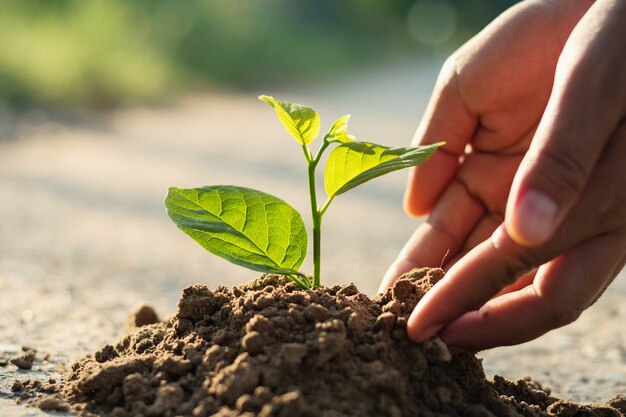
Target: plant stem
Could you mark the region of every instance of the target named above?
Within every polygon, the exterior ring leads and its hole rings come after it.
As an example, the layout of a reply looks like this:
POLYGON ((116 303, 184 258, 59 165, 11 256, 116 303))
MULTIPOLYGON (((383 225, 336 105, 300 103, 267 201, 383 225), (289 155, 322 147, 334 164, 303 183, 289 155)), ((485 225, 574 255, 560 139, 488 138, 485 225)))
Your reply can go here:
POLYGON ((315 171, 316 163, 310 162, 308 166, 308 176, 310 200, 311 205, 313 240, 313 286, 319 286, 320 282, 320 253, 321 245, 320 241, 321 235, 320 231, 321 221, 321 216, 318 210, 317 203, 315 176, 315 171))
POLYGON ((306 276, 298 273, 299 274, 289 274, 288 277, 297 285, 301 288, 305 290, 311 287, 310 282, 306 276))
POLYGON ((314 211, 312 228, 313 230, 313 260, 314 264, 313 281, 313 286, 315 287, 320 285, 320 273, 321 267, 320 263, 321 257, 321 225, 322 217, 320 213, 316 210, 314 211))
POLYGON ((326 148, 332 143, 328 141, 326 137, 325 137, 322 145, 318 151, 316 155, 312 160, 313 161, 310 162, 316 166, 319 162, 323 153, 326 149, 326 148))
POLYGON ((318 211, 319 211, 320 218, 322 215, 323 217, 323 215, 332 201, 333 201, 334 197, 330 197, 318 211))
POLYGON ((309 149, 303 144, 303 149, 308 166, 308 175, 309 189, 311 208, 312 223, 313 245, 313 287, 320 286, 321 256, 321 227, 322 217, 329 204, 332 199, 326 202, 323 208, 319 208, 317 203, 315 171, 323 153, 330 144, 325 136, 324 141, 314 158, 309 149))

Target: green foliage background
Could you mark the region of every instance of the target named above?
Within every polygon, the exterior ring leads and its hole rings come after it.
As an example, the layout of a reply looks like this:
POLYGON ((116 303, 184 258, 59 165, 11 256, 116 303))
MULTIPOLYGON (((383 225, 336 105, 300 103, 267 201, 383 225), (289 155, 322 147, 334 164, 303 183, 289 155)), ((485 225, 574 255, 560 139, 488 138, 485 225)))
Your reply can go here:
MULTIPOLYGON (((129 101, 154 101, 174 93, 214 87, 246 88, 278 82, 313 82, 332 73, 349 71, 359 66, 430 50, 409 37, 405 18, 415 0, 380 1, 372 0, 132 0, 5 0, 0 3, 0 101, 12 105, 44 104, 105 105, 129 101)), ((460 44, 513 2, 451 0, 458 14, 458 23, 453 37, 445 44, 437 47, 444 52, 460 44)))

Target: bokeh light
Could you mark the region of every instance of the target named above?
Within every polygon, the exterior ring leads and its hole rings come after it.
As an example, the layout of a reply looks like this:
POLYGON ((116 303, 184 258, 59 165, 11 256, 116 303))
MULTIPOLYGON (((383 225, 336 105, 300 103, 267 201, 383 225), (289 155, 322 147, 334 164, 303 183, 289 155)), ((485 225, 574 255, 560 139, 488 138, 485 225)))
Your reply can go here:
POLYGON ((446 0, 418 0, 410 9, 407 15, 407 27, 410 34, 419 42, 426 45, 433 46, 444 44, 450 40, 454 34, 457 26, 457 13, 454 4, 446 0))

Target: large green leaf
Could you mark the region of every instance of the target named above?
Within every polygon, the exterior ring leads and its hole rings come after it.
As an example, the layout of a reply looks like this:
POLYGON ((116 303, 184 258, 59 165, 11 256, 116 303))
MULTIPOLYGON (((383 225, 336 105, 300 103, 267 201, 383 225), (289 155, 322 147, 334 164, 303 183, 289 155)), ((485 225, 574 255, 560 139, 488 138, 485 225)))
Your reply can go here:
POLYGON ((401 148, 391 148, 365 142, 347 142, 339 145, 329 155, 325 170, 324 180, 325 190, 330 198, 343 193, 365 182, 393 171, 417 165, 427 160, 443 143, 417 147, 401 148))
POLYGON ((208 186, 200 188, 188 189, 170 188, 165 203, 169 215, 177 226, 202 246, 212 253, 238 265, 257 271, 285 274, 293 274, 298 270, 304 260, 307 250, 307 234, 302 218, 297 211, 281 199, 256 190, 233 186, 208 186))
POLYGON ((303 105, 277 100, 270 96, 263 95, 258 98, 273 107, 279 119, 289 134, 295 138, 300 144, 307 145, 313 141, 318 136, 320 128, 320 118, 316 111, 309 107, 303 105))

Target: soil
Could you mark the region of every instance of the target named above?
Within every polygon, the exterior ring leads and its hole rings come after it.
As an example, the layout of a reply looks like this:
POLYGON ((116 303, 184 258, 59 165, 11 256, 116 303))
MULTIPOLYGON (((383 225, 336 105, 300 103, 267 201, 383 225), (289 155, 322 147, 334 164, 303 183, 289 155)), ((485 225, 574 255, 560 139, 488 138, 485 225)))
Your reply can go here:
POLYGON ((405 328, 408 315, 421 297, 443 274, 442 270, 424 268, 407 273, 383 294, 372 300, 360 292, 353 284, 303 291, 283 277, 267 274, 253 282, 230 290, 222 285, 211 292, 205 285, 193 285, 184 290, 173 318, 160 322, 154 310, 145 305, 139 306, 129 320, 129 335, 115 346, 107 345, 94 354, 74 364, 71 371, 60 382, 18 381, 13 385, 23 399, 45 410, 72 411, 85 416, 119 417, 230 416, 317 416, 328 417, 351 416, 573 416, 625 416, 626 398, 618 397, 604 405, 581 405, 552 398, 549 390, 530 380, 508 381, 500 377, 488 382, 479 360, 470 352, 451 353, 440 339, 435 337, 422 344, 414 344, 407 338, 405 328))
POLYGON ((11 359, 10 362, 15 365, 22 370, 29 370, 32 368, 35 358, 36 354, 36 350, 32 348, 28 347, 22 347, 22 354, 19 355, 11 359))

